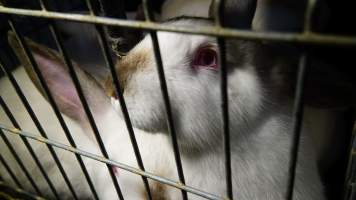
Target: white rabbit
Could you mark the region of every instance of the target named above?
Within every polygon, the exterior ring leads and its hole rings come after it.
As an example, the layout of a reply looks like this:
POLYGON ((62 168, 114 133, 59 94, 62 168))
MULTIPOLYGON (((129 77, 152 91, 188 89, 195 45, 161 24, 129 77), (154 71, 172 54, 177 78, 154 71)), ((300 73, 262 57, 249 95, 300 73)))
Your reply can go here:
MULTIPOLYGON (((288 74, 295 70, 297 62, 298 54, 288 47, 284 48, 256 42, 232 40, 227 40, 228 87, 231 142, 232 168, 234 198, 242 200, 253 199, 283 199, 286 192, 292 132, 291 101, 287 96, 293 91, 289 87, 292 82, 288 74)), ((222 196, 226 194, 225 182, 224 153, 222 147, 222 120, 220 90, 220 80, 216 39, 212 37, 162 32, 157 32, 158 37, 178 140, 182 155, 183 167, 187 184, 222 196)), ((130 51, 117 65, 117 75, 121 83, 129 112, 134 126, 149 132, 168 132, 164 104, 160 91, 160 87, 150 35, 146 37, 130 51)), ((315 151, 308 134, 303 130, 298 161, 294 199, 301 200, 324 199, 323 188, 317 169, 315 151)), ((189 19, 182 17, 166 23, 170 25, 181 26, 212 26, 212 21, 201 19, 189 19)), ((114 98, 115 94, 110 80, 106 87, 107 92, 114 98)), ((251 24, 252 18, 245 18, 238 26, 244 26, 251 24)), ((193 195, 189 195, 189 199, 201 199, 193 195)), ((118 101, 114 101, 114 106, 118 108, 118 101)))
MULTIPOLYGON (((36 61, 58 105, 79 149, 100 155, 100 151, 96 143, 91 129, 63 61, 56 52, 38 44, 28 41, 36 61)), ((105 145, 111 159, 138 168, 125 123, 117 114, 110 104, 110 99, 105 95, 104 91, 94 79, 83 71, 76 65, 74 65, 83 89, 84 94, 88 102, 105 145)), ((23 67, 16 69, 13 74, 50 139, 68 144, 63 131, 49 104, 37 89, 39 83, 26 58, 16 41, 12 39, 11 43, 30 76, 31 80, 23 67)), ((134 129, 141 152, 142 157, 147 171, 176 180, 174 161, 168 141, 162 134, 150 135, 138 129, 134 129)), ((8 79, 5 77, 0 79, 0 94, 11 110, 23 130, 35 134, 39 134, 8 79)), ((92 194, 75 157, 73 153, 55 148, 59 158, 77 194, 80 199, 92 198, 92 194)), ((114 188, 106 166, 101 162, 83 157, 86 166, 100 199, 118 199, 114 188)), ((47 148, 44 144, 29 140, 62 199, 73 199, 47 148)), ((21 159, 44 195, 53 199, 53 195, 38 168, 35 164, 19 137, 10 133, 5 133, 15 148, 21 159)), ((141 177, 121 169, 115 169, 123 195, 127 200, 146 199, 146 192, 141 177)), ((27 191, 34 192, 26 178, 4 143, 0 140, 1 155, 5 158, 27 191)), ((154 199, 158 199, 162 192, 158 183, 150 181, 154 199)), ((0 123, 10 127, 12 126, 5 113, 0 108, 0 123)), ((1 164, 0 173, 8 182, 11 178, 1 164)), ((172 189, 171 194, 179 193, 179 190, 172 189)))
MULTIPOLYGON (((227 62, 229 66, 229 100, 234 198, 239 199, 281 199, 285 195, 291 135, 290 103, 285 95, 288 90, 286 76, 282 72, 290 69, 295 58, 284 51, 256 42, 227 40, 228 49, 227 62)), ((219 68, 217 61, 216 38, 159 32, 158 35, 173 112, 181 151, 186 184, 220 196, 225 196, 226 191, 225 184, 224 156, 222 145, 219 68)), ((118 76, 123 87, 126 101, 134 126, 148 132, 134 129, 146 169, 162 176, 177 180, 166 124, 166 117, 155 66, 155 61, 149 36, 146 36, 128 55, 118 62, 118 76)), ((31 44, 35 57, 63 113, 80 148, 95 153, 99 152, 83 110, 63 63, 53 51, 31 44)), ((117 115, 99 85, 89 76, 77 68, 82 85, 102 137, 112 159, 137 167, 135 158, 124 122, 117 115)), ((317 172, 314 151, 307 135, 304 131, 299 155, 295 191, 295 199, 324 199, 321 182, 317 172)), ((51 139, 67 143, 50 107, 33 85, 22 67, 14 72, 51 139)), ((100 197, 104 199, 113 199, 117 198, 105 165, 89 159, 84 159, 100 197)), ((37 132, 14 92, 9 90, 10 84, 5 78, 0 81, 1 95, 9 105, 24 130, 31 132, 37 132)), ((146 199, 145 191, 140 177, 119 169, 117 174, 125 199, 146 199)), ((71 180, 81 198, 90 198, 90 193, 83 177, 77 177, 81 172, 73 155, 64 151, 58 151, 71 180)), ((52 160, 44 145, 36 145, 45 165, 62 196, 70 198, 70 195, 52 160)), ((152 192, 154 199, 181 199, 181 194, 178 190, 150 181, 152 192)), ((47 188, 40 174, 30 159, 19 138, 11 137, 22 158, 42 188, 47 188)), ((182 19, 167 23, 180 26, 211 26, 211 21, 200 19, 182 19)), ((5 145, 1 144, 1 149, 7 160, 11 159, 5 145)), ((109 94, 114 96, 112 84, 109 80, 106 88, 109 94)), ((12 165, 17 174, 23 174, 12 159, 12 165)), ((1 122, 8 123, 5 114, 1 113, 1 122)), ((189 194, 189 199, 203 199, 197 196, 189 194)), ((114 107, 118 110, 118 102, 114 101, 114 107)), ((22 181, 26 181, 24 177, 20 175, 22 181)), ((33 77, 34 84, 39 84, 33 77)))

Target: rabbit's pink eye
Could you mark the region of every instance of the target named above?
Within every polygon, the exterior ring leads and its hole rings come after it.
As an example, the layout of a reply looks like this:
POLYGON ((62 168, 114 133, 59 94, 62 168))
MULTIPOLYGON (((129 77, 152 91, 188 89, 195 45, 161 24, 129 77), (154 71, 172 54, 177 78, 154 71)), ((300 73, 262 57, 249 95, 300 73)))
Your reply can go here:
POLYGON ((217 53, 214 49, 207 47, 206 47, 199 49, 196 53, 196 54, 192 63, 194 68, 209 68, 216 69, 217 67, 217 53))

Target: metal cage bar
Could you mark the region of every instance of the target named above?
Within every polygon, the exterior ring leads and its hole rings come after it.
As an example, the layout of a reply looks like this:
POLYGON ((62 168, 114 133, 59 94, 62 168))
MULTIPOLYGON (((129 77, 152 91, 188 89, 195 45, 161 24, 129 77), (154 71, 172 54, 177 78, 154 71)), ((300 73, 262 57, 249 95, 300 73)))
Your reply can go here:
POLYGON ((104 157, 93 154, 58 142, 48 139, 44 137, 35 135, 28 132, 17 129, 14 127, 10 127, 0 124, 0 129, 6 130, 8 134, 15 134, 26 137, 44 143, 51 145, 55 147, 69 151, 104 163, 111 165, 138 175, 146 177, 153 180, 185 191, 211 200, 226 200, 226 198, 220 197, 198 189, 185 185, 180 182, 178 182, 147 172, 141 170, 119 162, 108 159, 104 157))
MULTIPOLYGON (((107 42, 105 38, 105 34, 104 30, 102 26, 96 23, 95 27, 97 31, 98 37, 99 42, 105 59, 106 63, 110 70, 110 72, 115 89, 116 93, 118 96, 121 109, 126 126, 134 152, 138 165, 141 170, 145 171, 144 165, 141 156, 133 128, 125 102, 124 97, 120 88, 121 88, 119 81, 117 77, 114 63, 110 55, 110 51, 107 42)), ((142 177, 147 194, 149 199, 151 200, 152 197, 148 181, 146 177, 142 177)), ((94 8, 91 0, 87 0, 86 2, 89 9, 91 13, 91 15, 95 16, 99 13, 94 8)))
MULTIPOLYGON (((324 45, 333 45, 356 46, 356 37, 329 35, 313 33, 311 30, 311 16, 313 12, 316 0, 309 0, 305 16, 304 31, 301 33, 281 33, 277 32, 269 33, 264 33, 223 28, 218 21, 216 27, 180 27, 168 25, 164 25, 154 22, 152 13, 150 12, 148 0, 143 0, 144 10, 146 18, 146 22, 141 22, 108 18, 96 16, 92 13, 91 15, 67 14, 56 12, 11 8, 0 6, 0 13, 12 14, 53 19, 60 19, 95 24, 98 32, 104 56, 112 74, 114 85, 118 94, 122 96, 119 83, 115 74, 115 70, 111 59, 108 54, 108 49, 101 25, 107 25, 149 30, 151 36, 161 88, 167 114, 169 131, 171 135, 174 149, 174 153, 179 177, 181 183, 177 183, 145 172, 136 141, 128 113, 124 114, 126 125, 129 131, 130 137, 141 171, 125 165, 109 160, 89 108, 81 91, 79 82, 76 77, 75 72, 72 68, 71 63, 62 46, 60 38, 55 28, 52 31, 58 46, 70 70, 71 75, 90 123, 97 139, 105 159, 77 149, 63 145, 54 141, 50 141, 45 137, 32 136, 20 130, 11 130, 0 125, 1 129, 9 130, 11 132, 35 139, 60 148, 66 149, 75 153, 95 159, 106 163, 108 167, 115 185, 116 178, 113 176, 109 166, 113 165, 140 175, 147 181, 144 177, 159 181, 178 188, 182 190, 183 199, 187 199, 187 191, 204 197, 207 193, 196 190, 184 185, 185 184, 184 177, 174 125, 169 98, 157 36, 157 31, 164 31, 184 33, 209 35, 217 37, 218 44, 220 55, 219 61, 221 66, 221 91, 224 137, 224 144, 225 156, 227 195, 229 199, 233 198, 231 174, 231 157, 230 153, 228 103, 226 65, 225 55, 226 53, 224 38, 232 38, 250 40, 258 40, 279 41, 293 43, 324 45)), ((301 131, 303 108, 303 92, 308 62, 308 53, 305 49, 300 58, 296 88, 293 114, 294 120, 293 133, 287 190, 286 195, 286 199, 292 199, 297 164, 299 143, 301 131)), ((124 102, 120 101, 122 112, 128 112, 124 102)), ((351 199, 355 192, 355 187, 353 183, 351 194, 351 199)), ((116 187, 120 196, 121 191, 117 182, 116 187)), ((90 0, 87 0, 89 9, 93 12, 93 10, 90 6, 90 0)), ((223 0, 217 4, 220 8, 223 4, 223 0)), ((209 199, 221 199, 213 195, 209 199)), ((221 20, 222 16, 217 14, 217 19, 221 20)), ((146 187, 148 194, 149 192, 148 181, 146 187)))
MULTIPOLYGON (((293 116, 294 120, 293 127, 292 141, 290 153, 290 158, 288 172, 289 175, 287 180, 287 184, 286 199, 288 200, 292 200, 294 191, 296 173, 301 134, 302 130, 302 124, 304 109, 304 90, 306 79, 307 74, 307 70, 309 59, 307 50, 304 49, 304 51, 300 57, 297 78, 293 109, 293 116)), ((304 34, 311 34, 312 19, 312 15, 316 4, 316 0, 307 0, 307 6, 304 18, 304 34)))
POLYGON ((308 64, 308 57, 307 53, 303 53, 301 57, 299 62, 299 66, 297 78, 297 86, 295 94, 294 109, 293 114, 294 120, 293 129, 292 142, 290 154, 290 158, 288 172, 289 176, 288 177, 286 199, 291 200, 293 197, 293 192, 295 183, 295 179, 297 164, 298 154, 301 132, 303 115, 304 111, 303 106, 303 102, 304 88, 306 76, 306 68, 308 64))
MULTIPOLYGON (((90 125, 94 133, 96 139, 98 143, 102 154, 107 158, 109 157, 104 144, 101 138, 99 131, 97 127, 93 116, 91 112, 88 104, 84 96, 80 83, 73 66, 65 49, 63 45, 62 40, 56 27, 55 24, 52 24, 52 30, 51 28, 52 33, 55 38, 56 43, 60 50, 61 54, 65 61, 65 63, 69 70, 70 75, 75 86, 79 97, 86 115, 88 119, 90 125)), ((118 182, 114 173, 110 165, 107 165, 108 170, 111 177, 113 181, 114 186, 117 192, 119 199, 123 200, 124 199, 118 182)))
POLYGON ((351 143, 349 159, 348 160, 348 164, 346 172, 346 177, 344 185, 344 200, 353 200, 355 197, 356 174, 356 124, 355 122, 353 129, 352 143, 351 143))
POLYGON ((3 140, 10 151, 11 154, 15 159, 17 163, 21 169, 24 173, 26 177, 29 181, 31 185, 35 190, 38 195, 43 195, 39 188, 33 179, 30 173, 27 169, 24 164, 15 150, 13 146, 2 130, 0 130, 0 134, 2 139, 3 140))
POLYGON ((18 187, 21 189, 23 189, 24 188, 20 181, 17 178, 14 173, 6 162, 2 155, 1 154, 0 152, 0 161, 8 172, 10 176, 13 180, 14 182, 17 186, 18 187))
MULTIPOLYGON (((9 185, 3 182, 2 183, 1 176, 0 174, 0 189, 6 188, 5 189, 5 190, 8 189, 22 196, 19 198, 12 198, 12 196, 6 197, 4 198, 7 199, 11 200, 14 199, 23 199, 25 197, 29 200, 45 200, 42 197, 35 195, 32 194, 27 192, 27 191, 17 188, 15 189, 13 188, 9 185)), ((0 198, 1 200, 4 194, 1 190, 0 192, 0 198)))
MULTIPOLYGON (((179 179, 182 184, 185 184, 184 174, 180 154, 179 146, 176 133, 173 116, 170 103, 169 94, 165 77, 161 55, 159 47, 159 44, 157 36, 157 31, 152 30, 148 33, 150 34, 153 47, 154 54, 157 66, 157 70, 161 89, 162 96, 164 101, 165 109, 167 115, 167 119, 168 131, 170 135, 173 148, 174 156, 178 174, 179 179)), ((143 0, 143 6, 146 22, 150 22, 154 21, 154 18, 150 8, 149 0, 143 0)), ((187 200, 188 198, 186 191, 182 190, 182 194, 183 200, 187 200)))
MULTIPOLYGON (((22 37, 14 25, 13 20, 12 22, 11 18, 9 22, 12 29, 15 34, 17 39, 25 53, 31 64, 31 66, 35 72, 36 75, 40 81, 41 86, 43 89, 54 112, 64 132, 66 137, 70 144, 74 147, 76 147, 76 144, 65 122, 53 97, 46 82, 45 82, 40 70, 29 48, 25 42, 24 38, 22 37)), ((95 199, 98 199, 98 196, 88 172, 81 157, 77 155, 75 155, 77 160, 79 163, 81 170, 82 170, 87 181, 90 189, 93 194, 95 199)))
MULTIPOLYGON (((223 136, 223 146, 225 158, 225 164, 226 194, 229 199, 233 200, 233 193, 232 176, 231 155, 230 132, 229 123, 228 100, 228 96, 227 87, 228 83, 227 76, 226 53, 226 48, 225 39, 221 37, 217 37, 218 49, 219 54, 220 78, 221 103, 222 118, 223 124, 222 128, 223 136)), ((215 10, 214 16, 215 26, 222 28, 223 17, 225 1, 223 0, 214 0, 215 10)))
POLYGON ((298 43, 322 45, 349 46, 356 46, 356 37, 327 34, 321 34, 312 32, 308 33, 293 33, 271 32, 257 32, 233 29, 229 28, 209 27, 183 27, 171 25, 165 25, 151 21, 149 22, 144 22, 129 20, 115 19, 104 17, 94 17, 89 15, 77 14, 66 14, 58 12, 38 10, 12 8, 0 6, 0 13, 15 15, 29 16, 41 18, 47 18, 65 20, 86 23, 101 24, 111 26, 117 26, 137 29, 150 30, 184 33, 196 34, 240 39, 251 40, 279 41, 289 43, 298 43))
MULTIPOLYGON (((21 137, 22 140, 24 144, 28 150, 30 154, 40 171, 43 176, 48 184, 56 199, 59 199, 59 197, 58 193, 55 188, 52 182, 49 178, 47 173, 44 169, 36 154, 33 149, 26 137, 21 137)), ((10 120, 13 126, 21 130, 21 128, 20 126, 12 114, 9 108, 6 104, 1 96, 0 97, 0 104, 5 113, 10 120)))
MULTIPOLYGON (((93 116, 91 112, 88 104, 84 96, 80 83, 73 66, 71 61, 63 45, 62 39, 56 26, 54 23, 49 23, 50 29, 55 41, 61 55, 65 62, 65 65, 68 67, 69 73, 73 82, 80 100, 88 120, 91 127, 94 133, 96 139, 99 145, 101 152, 105 158, 109 157, 102 140, 99 131, 97 127, 93 116)), ((123 200, 124 199, 118 182, 114 173, 109 164, 107 164, 107 167, 115 188, 117 192, 119 199, 123 200)))
MULTIPOLYGON (((42 136, 47 138, 47 135, 39 121, 36 115, 32 109, 24 94, 19 86, 17 82, 9 70, 2 64, 1 59, 0 62, 0 67, 4 72, 9 79, 16 92, 20 98, 21 101, 25 107, 36 127, 42 136)), ((52 146, 48 145, 47 146, 51 155, 54 160, 64 179, 74 198, 77 199, 77 196, 74 190, 58 157, 52 146)))

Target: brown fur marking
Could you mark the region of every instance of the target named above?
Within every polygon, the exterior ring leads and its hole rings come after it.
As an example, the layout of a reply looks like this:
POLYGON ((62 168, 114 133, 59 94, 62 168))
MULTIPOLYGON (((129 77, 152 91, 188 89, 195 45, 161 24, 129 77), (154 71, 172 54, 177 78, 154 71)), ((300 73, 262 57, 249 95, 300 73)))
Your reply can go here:
MULTIPOLYGON (((167 187, 166 185, 159 182, 150 182, 150 189, 152 197, 153 200, 167 200, 166 187, 167 187)), ((148 200, 150 198, 148 198, 146 190, 142 190, 142 195, 144 200, 148 200)))
MULTIPOLYGON (((116 67, 115 65, 116 74, 119 80, 121 88, 121 90, 125 89, 127 83, 131 76, 139 70, 141 70, 147 67, 148 62, 151 57, 152 53, 147 49, 143 49, 145 50, 135 51, 130 53, 117 62, 116 67)), ((109 75, 105 82, 105 89, 108 96, 115 97, 116 95, 115 88, 113 84, 111 75, 109 75)))

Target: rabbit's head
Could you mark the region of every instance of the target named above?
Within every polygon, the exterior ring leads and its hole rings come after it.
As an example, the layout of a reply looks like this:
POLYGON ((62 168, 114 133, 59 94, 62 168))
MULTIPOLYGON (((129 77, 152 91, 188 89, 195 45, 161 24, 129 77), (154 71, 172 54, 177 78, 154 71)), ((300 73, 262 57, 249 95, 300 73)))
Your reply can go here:
MULTIPOLYGON (((178 139, 183 151, 200 150, 208 146, 213 147, 221 141, 223 124, 221 102, 219 53, 216 38, 207 36, 162 32, 157 33, 162 61, 169 94, 174 121, 178 139)), ((226 39, 227 50, 228 90, 230 119, 231 123, 232 137, 238 137, 244 134, 246 130, 254 127, 266 113, 272 101, 284 87, 280 69, 284 67, 282 62, 276 64, 272 50, 257 42, 254 42, 226 39)), ((151 38, 149 34, 125 56, 117 64, 117 75, 120 82, 132 122, 137 127, 152 132, 168 132, 165 106, 162 95, 151 38)), ((167 25, 178 26, 212 26, 213 22, 208 19, 180 17, 166 22, 167 25)), ((250 26, 252 19, 251 13, 246 12, 245 20, 231 22, 231 26, 245 28, 250 26)), ((110 95, 115 98, 115 89, 109 79, 106 88, 110 95)), ((119 107, 118 101, 114 101, 117 107, 119 107)), ((233 15, 227 11, 226 16, 233 15)), ((230 25, 229 20, 224 23, 230 25)), ((255 11, 251 7, 251 12, 255 11)))

